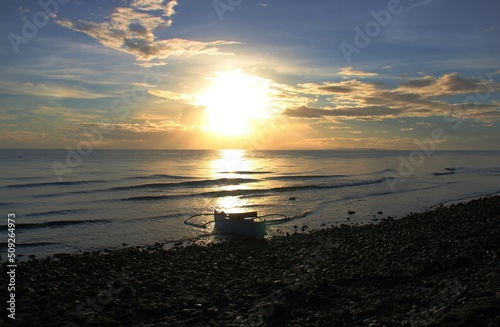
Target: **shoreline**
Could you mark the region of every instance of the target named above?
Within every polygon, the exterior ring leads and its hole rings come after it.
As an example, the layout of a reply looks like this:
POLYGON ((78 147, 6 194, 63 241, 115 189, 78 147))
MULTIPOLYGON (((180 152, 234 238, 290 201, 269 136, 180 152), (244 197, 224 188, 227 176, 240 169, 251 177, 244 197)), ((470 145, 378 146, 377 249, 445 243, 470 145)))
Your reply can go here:
MULTIPOLYGON (((460 203, 487 197, 500 196, 500 190, 493 192, 485 192, 478 195, 464 197, 437 203, 431 206, 423 206, 419 209, 415 210, 407 210, 406 213, 386 214, 382 216, 373 216, 365 212, 364 216, 358 217, 358 209, 354 206, 350 207, 357 213, 353 216, 347 213, 347 209, 341 221, 311 225, 299 219, 297 223, 292 223, 287 226, 279 227, 265 238, 268 239, 281 236, 288 232, 292 233, 300 230, 304 232, 337 226, 344 224, 355 226, 365 226, 379 223, 383 220, 388 218, 395 219, 400 219, 408 215, 415 213, 423 213, 432 210, 441 206, 447 206, 460 203), (294 225, 298 225, 300 229, 291 229, 294 225)), ((147 247, 153 243, 147 243, 131 244, 126 242, 122 242, 115 245, 99 246, 95 246, 67 251, 63 250, 49 251, 49 254, 41 255, 38 251, 32 252, 26 251, 22 244, 17 244, 16 249, 18 254, 16 258, 16 262, 26 262, 32 260, 32 258, 43 259, 54 255, 65 254, 81 254, 85 252, 116 251, 128 247, 147 247)), ((198 244, 205 245, 210 243, 202 240, 206 238, 213 238, 212 243, 225 242, 228 238, 224 235, 208 233, 206 234, 200 234, 196 236, 179 239, 172 239, 155 241, 154 243, 171 244, 179 243, 186 244, 198 244)), ((7 244, 4 242, 0 248, 0 265, 5 263, 7 259, 7 244)), ((372 210, 374 214, 378 210, 372 210)))
MULTIPOLYGON (((375 224, 352 226, 343 225, 266 239, 238 239, 202 246, 190 245, 165 251, 162 244, 71 254, 62 254, 18 263, 16 290, 16 326, 56 325, 67 326, 98 325, 102 326, 129 325, 160 326, 186 325, 193 326, 313 326, 324 325, 347 326, 500 326, 500 316, 496 311, 500 304, 500 195, 447 206, 442 205, 425 212, 410 214, 400 219, 386 218, 375 224)), ((7 286, 7 274, 1 274, 0 283, 7 286)))
POLYGON ((462 198, 460 198, 453 200, 449 200, 441 203, 437 205, 431 207, 423 212, 433 210, 441 206, 447 206, 454 205, 462 203, 467 203, 474 200, 478 200, 483 198, 487 198, 500 196, 500 191, 496 191, 496 192, 489 193, 489 192, 479 195, 475 196, 471 196, 462 198))

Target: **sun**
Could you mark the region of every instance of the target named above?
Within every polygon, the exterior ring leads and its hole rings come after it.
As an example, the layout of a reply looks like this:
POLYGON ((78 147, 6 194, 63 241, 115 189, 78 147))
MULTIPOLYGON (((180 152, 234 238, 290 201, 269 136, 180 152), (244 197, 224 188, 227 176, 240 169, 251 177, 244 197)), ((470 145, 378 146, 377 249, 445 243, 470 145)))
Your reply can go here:
POLYGON ((240 70, 233 70, 224 72, 217 72, 215 77, 210 79, 212 84, 196 97, 197 104, 205 107, 206 119, 205 126, 208 130, 219 134, 236 136, 250 133, 252 124, 255 120, 269 118, 270 92, 270 81, 259 77, 249 75, 244 73, 240 70))

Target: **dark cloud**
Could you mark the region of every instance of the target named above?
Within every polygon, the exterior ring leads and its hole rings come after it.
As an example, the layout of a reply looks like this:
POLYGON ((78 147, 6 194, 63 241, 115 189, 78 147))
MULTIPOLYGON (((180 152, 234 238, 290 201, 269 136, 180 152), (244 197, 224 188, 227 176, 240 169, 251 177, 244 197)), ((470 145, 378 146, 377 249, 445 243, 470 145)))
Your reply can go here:
POLYGON ((486 80, 482 80, 475 78, 463 76, 457 73, 450 73, 437 78, 430 76, 426 76, 421 79, 412 80, 408 82, 399 85, 399 89, 406 93, 409 89, 413 92, 421 94, 428 97, 437 96, 447 96, 461 94, 473 94, 482 88, 488 88, 492 91, 500 89, 492 81, 486 80))
POLYGON ((400 115, 405 109, 395 109, 384 106, 372 106, 349 108, 322 109, 303 106, 295 108, 287 108, 284 113, 286 116, 298 118, 310 118, 333 117, 356 117, 371 118, 383 116, 391 116, 389 117, 400 115))
POLYGON ((421 88, 430 86, 436 83, 434 79, 420 79, 418 80, 412 80, 406 83, 400 84, 400 87, 403 88, 421 88))
POLYGON ((325 113, 329 111, 328 110, 315 108, 311 108, 306 106, 300 106, 302 107, 293 108, 289 108, 284 111, 284 115, 291 117, 300 118, 319 118, 325 116, 325 113))
POLYGON ((353 79, 348 81, 332 82, 325 82, 321 84, 309 83, 298 85, 297 91, 304 94, 329 96, 326 100, 331 103, 326 105, 335 109, 314 108, 306 106, 291 106, 283 113, 290 117, 315 118, 332 116, 343 117, 356 117, 366 119, 377 117, 402 115, 419 117, 428 116, 444 116, 456 114, 474 113, 475 117, 482 116, 489 120, 492 115, 487 112, 498 110, 497 106, 491 104, 494 94, 500 90, 500 84, 487 79, 481 80, 451 72, 440 77, 427 76, 406 82, 392 88, 382 83, 372 82, 365 82, 353 79), (464 97, 457 103, 457 98, 447 100, 443 98, 460 95, 464 97))
POLYGON ((478 116, 495 117, 500 117, 500 110, 496 110, 498 111, 486 111, 475 113, 474 113, 471 115, 478 116))
POLYGON ((353 91, 353 88, 351 88, 343 86, 323 86, 325 87, 320 87, 318 88, 319 90, 334 93, 349 93, 353 91))
POLYGON ((444 90, 452 93, 461 92, 459 93, 468 92, 474 92, 479 85, 480 85, 480 81, 476 79, 469 79, 460 77, 457 72, 452 74, 445 75, 437 81, 437 85, 441 86, 444 90))

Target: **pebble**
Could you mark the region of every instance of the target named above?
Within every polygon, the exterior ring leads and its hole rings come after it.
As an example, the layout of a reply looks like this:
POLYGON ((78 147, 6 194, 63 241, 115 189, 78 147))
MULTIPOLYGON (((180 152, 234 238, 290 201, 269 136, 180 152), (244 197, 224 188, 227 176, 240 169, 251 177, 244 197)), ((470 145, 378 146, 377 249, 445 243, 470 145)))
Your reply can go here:
MULTIPOLYGON (((188 245, 165 250, 159 244, 148 247, 127 247, 107 251, 57 255, 19 263, 16 272, 16 285, 27 285, 19 288, 16 298, 16 326, 37 326, 62 325, 67 321, 85 325, 83 316, 96 319, 87 325, 105 326, 242 326, 398 326, 426 325, 424 318, 431 314, 428 308, 439 299, 446 300, 446 309, 439 312, 441 321, 453 321, 457 316, 466 317, 478 327, 493 323, 500 327, 500 317, 495 309, 498 302, 498 294, 490 288, 497 277, 500 227, 500 197, 496 196, 449 207, 440 207, 428 212, 412 214, 400 219, 383 219, 380 223, 356 227, 345 224, 304 233, 265 239, 237 239, 206 246, 188 245)), ((0 285, 7 285, 8 274, 0 274, 0 285)))

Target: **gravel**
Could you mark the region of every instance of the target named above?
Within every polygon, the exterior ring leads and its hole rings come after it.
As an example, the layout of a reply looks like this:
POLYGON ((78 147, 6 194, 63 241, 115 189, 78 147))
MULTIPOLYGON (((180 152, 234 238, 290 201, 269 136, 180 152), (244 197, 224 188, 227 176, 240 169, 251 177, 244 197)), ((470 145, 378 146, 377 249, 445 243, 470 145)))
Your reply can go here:
MULTIPOLYGON (((19 263, 16 272, 16 326, 373 326, 500 326, 500 196, 493 196, 407 216, 401 219, 383 218, 380 223, 364 226, 342 226, 264 239, 236 239, 216 244, 179 246, 166 250, 164 244, 73 254, 61 254, 19 263)), ((7 273, 1 273, 0 285, 8 285, 7 273)), ((6 286, 2 286, 2 292, 6 295, 6 286)))

